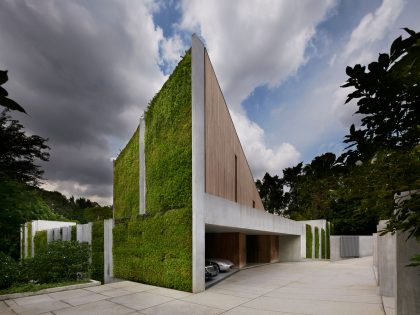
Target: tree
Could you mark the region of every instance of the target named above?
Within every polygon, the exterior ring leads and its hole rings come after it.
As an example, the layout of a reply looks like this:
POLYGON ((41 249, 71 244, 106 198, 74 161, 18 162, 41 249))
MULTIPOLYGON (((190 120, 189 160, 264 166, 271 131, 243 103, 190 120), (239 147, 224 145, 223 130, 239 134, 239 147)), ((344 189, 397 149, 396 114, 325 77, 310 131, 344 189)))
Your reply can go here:
POLYGON ((8 110, 4 110, 0 115, 0 180, 15 180, 19 182, 28 183, 32 185, 36 185, 43 174, 42 168, 34 163, 36 159, 47 161, 49 160, 49 148, 45 143, 47 140, 37 135, 27 136, 23 130, 23 126, 16 120, 12 119, 8 114, 8 110))
POLYGON ((8 77, 7 72, 9 71, 4 71, 0 70, 0 101, 0 105, 4 106, 6 109, 19 111, 25 113, 26 113, 22 106, 17 103, 13 100, 8 98, 8 92, 1 85, 2 85, 8 81, 8 77))
POLYGON ((276 175, 272 176, 268 173, 266 173, 262 180, 257 180, 256 185, 262 200, 265 210, 271 213, 280 214, 285 207, 286 201, 284 194, 283 187, 283 180, 276 175))
POLYGON ((378 60, 369 64, 367 68, 358 64, 353 67, 347 67, 346 72, 349 78, 342 87, 346 88, 350 87, 355 90, 348 95, 346 103, 356 98, 358 108, 356 113, 363 115, 361 127, 357 130, 353 123, 344 142, 350 144, 347 148, 354 148, 346 152, 346 156, 350 165, 359 160, 366 160, 370 158, 381 148, 394 149, 411 148, 419 144, 420 124, 420 33, 404 28, 409 35, 405 40, 400 36, 392 43, 389 54, 379 54, 378 60))

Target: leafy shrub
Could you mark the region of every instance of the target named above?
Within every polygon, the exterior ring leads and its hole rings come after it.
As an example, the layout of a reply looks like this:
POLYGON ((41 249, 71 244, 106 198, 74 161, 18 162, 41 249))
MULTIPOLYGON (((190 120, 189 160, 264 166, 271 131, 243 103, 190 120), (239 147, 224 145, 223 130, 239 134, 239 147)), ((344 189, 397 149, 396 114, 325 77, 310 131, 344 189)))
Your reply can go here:
POLYGON ((322 227, 321 230, 321 258, 324 259, 326 258, 326 234, 324 229, 322 227))
POLYGON ((17 279, 17 275, 18 277, 19 270, 17 262, 7 255, 2 252, 0 252, 0 289, 4 289, 10 287, 17 279))
POLYGON ((104 225, 103 221, 97 221, 92 223, 92 273, 91 278, 103 282, 104 274, 104 225))
POLYGON ((319 228, 317 227, 315 227, 315 258, 319 258, 319 228))
POLYGON ((76 241, 77 241, 77 225, 75 225, 71 227, 71 240, 76 241))
POLYGON ((48 233, 45 229, 44 231, 37 231, 34 237, 34 255, 36 255, 40 252, 41 252, 45 251, 48 245, 48 242, 47 237, 48 233))
POLYGON ((35 257, 22 261, 22 272, 20 281, 23 282, 34 281, 38 283, 45 283, 58 282, 70 280, 75 280, 89 277, 90 265, 89 259, 90 255, 90 246, 86 243, 81 243, 73 241, 55 241, 50 243, 49 243, 45 250, 38 253, 35 257))
POLYGON ((330 223, 327 222, 326 229, 326 258, 329 259, 330 259, 330 223))
POLYGON ((312 232, 312 228, 310 225, 306 224, 306 258, 312 258, 312 249, 313 239, 312 232))

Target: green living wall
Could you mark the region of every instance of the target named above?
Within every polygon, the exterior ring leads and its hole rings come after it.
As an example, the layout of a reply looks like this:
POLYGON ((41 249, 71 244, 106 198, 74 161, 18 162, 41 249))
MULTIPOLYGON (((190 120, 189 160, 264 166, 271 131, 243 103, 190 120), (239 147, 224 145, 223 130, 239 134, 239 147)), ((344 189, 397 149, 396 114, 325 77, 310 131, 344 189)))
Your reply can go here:
POLYGON ((191 53, 187 52, 160 91, 151 101, 145 115, 146 128, 145 135, 145 157, 146 179, 146 212, 151 213, 156 213, 178 208, 191 207, 192 201, 192 115, 191 111, 192 105, 191 78, 191 53))
POLYGON ((92 273, 91 278, 102 282, 103 284, 104 278, 104 225, 103 221, 92 222, 92 241, 91 245, 92 257, 92 273))
POLYGON ((192 142, 191 53, 187 52, 161 89, 151 101, 145 113, 145 157, 146 179, 146 215, 138 216, 139 198, 139 183, 138 130, 114 163, 114 208, 115 226, 113 230, 113 244, 114 276, 120 278, 187 291, 192 291, 192 142))
POLYGON ((324 259, 326 258, 326 234, 324 229, 322 227, 321 230, 321 258, 324 259))
POLYGON ((314 257, 317 258, 319 258, 319 228, 317 227, 314 228, 315 232, 314 230, 315 238, 315 253, 314 257))
POLYGON ((42 230, 44 231, 37 231, 34 237, 34 255, 37 255, 39 252, 44 251, 46 250, 48 243, 47 237, 48 233, 47 230, 42 230))
POLYGON ((133 136, 114 162, 114 189, 113 193, 114 213, 114 218, 121 218, 135 216, 138 214, 139 210, 139 131, 138 127, 133 136))
POLYGON ((28 241, 27 248, 27 256, 25 257, 32 257, 32 222, 28 222, 27 225, 27 243, 28 241))
POLYGON ((137 219, 126 220, 122 222, 117 222, 113 230, 113 237, 114 277, 172 288, 179 290, 192 291, 192 223, 191 208, 181 208, 183 209, 170 210, 162 214, 157 214, 153 216, 144 216, 137 219))
POLYGON ((313 239, 312 232, 312 228, 310 225, 306 224, 306 258, 312 258, 312 249, 313 239))
POLYGON ((77 241, 77 225, 75 225, 71 227, 71 240, 73 241, 77 241))

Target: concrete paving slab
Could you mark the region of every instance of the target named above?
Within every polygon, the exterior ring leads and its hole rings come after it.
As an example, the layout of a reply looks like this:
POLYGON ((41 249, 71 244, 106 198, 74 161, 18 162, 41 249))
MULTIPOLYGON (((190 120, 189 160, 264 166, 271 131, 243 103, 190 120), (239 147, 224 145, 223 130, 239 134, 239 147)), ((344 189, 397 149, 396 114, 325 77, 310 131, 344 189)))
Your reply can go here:
POLYGON ((0 314, 9 315, 14 315, 17 314, 13 312, 5 302, 1 301, 0 302, 0 314))
POLYGON ((70 305, 60 301, 55 301, 51 302, 40 302, 22 305, 20 305, 12 306, 11 309, 16 313, 20 315, 35 315, 44 313, 58 310, 71 307, 70 306, 70 305))
POLYGON ((88 293, 88 294, 80 296, 71 297, 69 298, 63 299, 61 300, 73 306, 76 306, 93 302, 94 302, 109 298, 107 296, 96 293, 88 293))
MULTIPOLYGON (((287 313, 274 311, 270 311, 258 310, 252 308, 240 306, 235 308, 224 313, 222 314, 231 315, 257 315, 255 314, 262 315, 300 315, 304 313, 287 313)), ((308 315, 306 314, 305 314, 303 315, 308 315)))
POLYGON ((109 290, 101 291, 100 294, 109 297, 118 297, 120 296, 132 294, 133 293, 123 289, 111 289, 109 290))
POLYGON ((211 291, 206 291, 201 293, 192 295, 192 296, 182 299, 182 300, 198 304, 216 308, 227 310, 249 301, 250 299, 222 294, 210 292, 211 291))
POLYGON ((92 293, 91 291, 83 289, 75 289, 77 290, 61 291, 62 292, 49 293, 48 296, 56 300, 60 300, 87 295, 92 293))
POLYGON ((100 292, 108 290, 115 289, 116 287, 108 285, 110 284, 105 284, 107 285, 103 285, 94 287, 92 287, 87 288, 85 289, 93 292, 101 293, 100 292))
POLYGON ((120 287, 119 288, 132 292, 141 292, 159 288, 159 287, 149 285, 145 284, 139 283, 130 282, 130 283, 120 287))
POLYGON ((185 301, 175 300, 170 302, 163 304, 158 305, 141 311, 142 314, 151 315, 165 315, 169 314, 174 315, 181 315, 185 314, 192 315, 213 315, 220 314, 224 312, 224 310, 206 306, 187 302, 185 301))
POLYGON ((141 310, 147 308, 174 300, 171 298, 156 294, 152 294, 147 292, 141 292, 139 293, 135 293, 110 299, 109 301, 137 310, 141 310))
POLYGON ((35 303, 43 303, 54 302, 55 300, 47 295, 42 295, 38 296, 32 296, 14 299, 13 301, 18 305, 21 306, 30 304, 35 303))
POLYGON ((123 315, 133 313, 133 309, 128 308, 124 306, 105 300, 86 304, 75 307, 65 309, 53 312, 57 315, 116 315, 123 315))
POLYGON ((326 301, 322 301, 298 299, 272 298, 268 297, 260 297, 244 304, 244 306, 256 309, 258 312, 263 310, 268 311, 280 311, 292 313, 310 314, 319 315, 335 315, 339 314, 342 315, 347 314, 370 315, 384 315, 382 305, 378 304, 344 302, 326 301))
POLYGON ((149 290, 147 292, 154 294, 157 294, 173 298, 178 299, 187 297, 193 295, 193 293, 181 291, 165 288, 159 288, 155 289, 149 290))

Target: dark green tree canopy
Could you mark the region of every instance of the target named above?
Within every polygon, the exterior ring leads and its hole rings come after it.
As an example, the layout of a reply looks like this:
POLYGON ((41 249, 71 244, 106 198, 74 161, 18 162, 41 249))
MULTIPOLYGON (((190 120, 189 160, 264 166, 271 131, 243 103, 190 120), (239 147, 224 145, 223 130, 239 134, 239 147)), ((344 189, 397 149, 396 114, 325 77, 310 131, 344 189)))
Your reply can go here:
POLYGON ((0 115, 0 179, 4 180, 5 178, 31 184, 36 184, 43 174, 42 168, 34 163, 36 159, 44 161, 48 161, 49 157, 49 148, 45 143, 47 140, 37 135, 27 136, 24 131, 22 126, 18 121, 11 118, 8 114, 8 110, 4 110, 0 115))
POLYGON ((361 127, 357 129, 353 124, 350 128, 350 132, 345 138, 344 142, 349 144, 348 148, 352 148, 345 154, 351 165, 357 160, 365 160, 370 158, 381 148, 393 149, 404 148, 410 148, 419 144, 420 136, 420 33, 404 28, 409 35, 405 40, 400 36, 392 43, 389 54, 385 53, 379 55, 378 60, 369 64, 367 68, 358 64, 353 67, 347 67, 346 72, 349 78, 342 87, 355 89, 348 96, 346 103, 353 99, 357 99, 357 114, 363 114, 361 127))
POLYGON ((8 80, 8 76, 7 71, 0 70, 0 105, 10 110, 14 110, 26 113, 22 106, 13 100, 7 97, 8 93, 5 88, 1 86, 6 83, 8 80))

